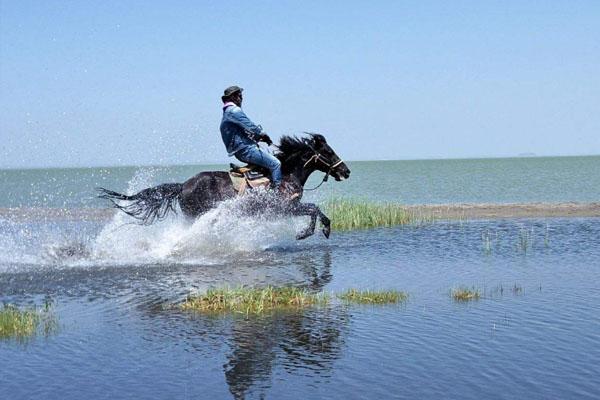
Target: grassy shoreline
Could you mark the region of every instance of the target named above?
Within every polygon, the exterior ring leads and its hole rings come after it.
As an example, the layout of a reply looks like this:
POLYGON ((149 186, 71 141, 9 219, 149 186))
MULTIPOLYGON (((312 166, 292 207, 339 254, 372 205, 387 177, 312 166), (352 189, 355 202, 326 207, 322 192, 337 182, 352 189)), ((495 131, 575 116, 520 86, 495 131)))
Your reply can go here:
POLYGON ((492 219, 577 217, 600 217, 600 202, 586 203, 567 202, 555 203, 477 204, 442 204, 420 205, 406 205, 389 202, 379 202, 363 199, 338 197, 327 200, 323 205, 324 212, 332 221, 333 230, 344 231, 397 226, 401 225, 431 223, 437 221, 492 219))
POLYGON ((378 227, 388 227, 433 221, 433 219, 409 209, 402 205, 391 203, 378 203, 366 200, 339 198, 334 198, 326 202, 324 208, 326 213, 332 222, 332 229, 336 231, 345 231, 361 229, 368 229, 378 227))

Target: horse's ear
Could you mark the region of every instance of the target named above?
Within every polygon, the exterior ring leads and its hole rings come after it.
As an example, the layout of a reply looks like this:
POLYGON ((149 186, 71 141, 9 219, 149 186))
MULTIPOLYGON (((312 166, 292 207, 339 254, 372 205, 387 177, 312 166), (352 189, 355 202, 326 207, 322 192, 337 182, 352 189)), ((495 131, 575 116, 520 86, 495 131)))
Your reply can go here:
POLYGON ((313 139, 315 144, 325 144, 326 142, 325 137, 320 134, 312 134, 313 139))
POLYGON ((309 138, 310 143, 315 144, 321 144, 326 143, 325 137, 320 134, 311 132, 304 132, 310 136, 310 140, 309 138))

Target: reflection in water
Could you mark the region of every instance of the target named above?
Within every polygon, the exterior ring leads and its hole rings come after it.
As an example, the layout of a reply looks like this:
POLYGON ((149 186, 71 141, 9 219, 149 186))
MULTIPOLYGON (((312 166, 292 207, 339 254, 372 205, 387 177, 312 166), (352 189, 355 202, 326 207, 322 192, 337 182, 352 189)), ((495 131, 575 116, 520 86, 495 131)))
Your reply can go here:
MULTIPOLYGON (((246 394, 256 390, 264 397, 264 392, 270 385, 270 380, 278 359, 286 371, 291 372, 303 369, 321 374, 331 370, 333 361, 338 358, 343 344, 343 332, 348 324, 349 316, 344 308, 328 308, 324 307, 293 312, 282 312, 269 315, 235 320, 233 325, 229 342, 231 349, 225 369, 225 375, 230 391, 236 399, 245 398, 246 394)), ((331 252, 327 249, 323 252, 321 261, 315 257, 308 257, 304 254, 294 257, 292 261, 304 275, 305 281, 299 285, 316 291, 320 290, 331 281, 331 252)))
POLYGON ((239 271, 247 268, 252 270, 246 283, 259 286, 269 284, 280 286, 292 285, 320 292, 332 279, 332 257, 329 247, 308 253, 289 252, 284 250, 275 254, 271 265, 247 266, 241 264, 191 271, 183 267, 172 267, 168 270, 161 269, 170 279, 155 277, 149 281, 154 282, 129 300, 141 314, 142 320, 151 319, 152 324, 142 323, 144 339, 155 343, 157 336, 182 343, 199 358, 207 357, 215 362, 220 359, 210 352, 219 352, 224 340, 229 346, 228 360, 223 367, 226 381, 234 398, 242 399, 251 394, 262 396, 271 385, 271 378, 278 367, 286 373, 297 373, 301 371, 303 375, 327 376, 332 369, 334 360, 339 359, 350 316, 345 307, 320 307, 305 310, 278 312, 260 316, 230 315, 216 316, 175 312, 156 305, 159 293, 165 294, 166 285, 162 284, 157 288, 158 282, 168 282, 172 285, 170 291, 180 293, 183 287, 197 287, 196 282, 208 282, 217 286, 231 280, 231 270, 239 271))
POLYGON ((299 270, 303 273, 307 280, 306 287, 315 291, 320 291, 332 280, 331 267, 331 252, 329 248, 325 248, 323 252, 321 265, 319 264, 318 259, 311 257, 306 257, 306 255, 300 255, 291 260, 298 265, 299 270))
POLYGON ((278 331, 282 327, 274 321, 266 318, 253 319, 245 321, 237 321, 232 330, 231 344, 234 350, 228 357, 229 361, 225 366, 225 376, 231 392, 235 398, 244 398, 247 391, 254 385, 260 388, 268 387, 268 382, 276 356, 276 340, 281 335, 278 331))
POLYGON ((34 267, 18 272, 0 274, 0 294, 5 298, 20 302, 33 295, 80 300, 86 303, 84 310, 109 323, 133 312, 139 317, 130 320, 131 326, 142 329, 141 340, 157 343, 156 336, 167 339, 165 343, 184 343, 186 348, 201 358, 207 357, 213 362, 217 362, 223 340, 229 347, 224 372, 229 389, 235 398, 244 398, 251 394, 263 395, 271 385, 272 376, 278 372, 325 376, 332 370, 334 361, 340 356, 349 320, 348 311, 343 307, 323 307, 291 312, 282 312, 250 317, 225 315, 220 317, 177 313, 170 309, 165 310, 164 305, 179 301, 191 291, 202 291, 208 287, 235 284, 254 286, 270 285, 279 286, 292 285, 320 292, 332 279, 332 249, 316 247, 307 252, 289 248, 281 248, 220 265, 183 265, 179 264, 122 266, 72 266, 34 267), (260 263, 251 258, 260 256, 260 263))
POLYGON ((340 357, 349 320, 347 309, 343 307, 319 308, 292 313, 278 313, 268 316, 235 321, 229 343, 232 348, 228 363, 224 366, 226 378, 230 391, 236 399, 243 399, 249 393, 256 391, 263 397, 265 391, 270 385, 270 379, 278 362, 287 373, 296 373, 302 370, 304 375, 328 376, 333 368, 333 362, 340 357))

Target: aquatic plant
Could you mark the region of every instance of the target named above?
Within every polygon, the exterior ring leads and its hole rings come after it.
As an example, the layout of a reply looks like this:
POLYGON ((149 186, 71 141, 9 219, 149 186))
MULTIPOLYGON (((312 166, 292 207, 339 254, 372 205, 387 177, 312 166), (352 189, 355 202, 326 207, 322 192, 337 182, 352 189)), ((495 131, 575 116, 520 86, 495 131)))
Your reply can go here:
POLYGON ((491 295, 498 294, 503 295, 505 290, 510 290, 511 294, 518 295, 523 293, 523 288, 522 286, 517 284, 518 283, 514 283, 512 287, 505 289, 503 285, 501 284, 494 289, 486 293, 487 294, 491 295))
MULTIPOLYGON (((261 288, 250 288, 246 287, 209 289, 205 294, 190 296, 177 307, 182 310, 209 313, 219 313, 234 312, 248 314, 257 314, 282 309, 299 309, 313 306, 330 304, 331 296, 322 292, 316 293, 293 287, 276 288, 271 286, 261 288)), ((407 293, 395 290, 386 290, 382 291, 350 289, 335 296, 339 299, 348 302, 364 304, 386 304, 404 302, 408 297, 407 293)))
POLYGON ((5 304, 0 307, 0 339, 9 339, 13 338, 19 340, 24 340, 34 336, 41 330, 47 335, 56 329, 57 325, 56 317, 52 311, 48 303, 41 309, 34 308, 22 309, 10 304, 5 304))
POLYGON ((523 292, 523 288, 515 283, 511 290, 513 294, 521 294, 523 292))
POLYGON ((323 305, 329 303, 329 296, 323 293, 313 293, 306 290, 294 287, 287 287, 277 288, 268 286, 263 288, 246 288, 248 287, 210 289, 204 294, 196 296, 190 296, 180 305, 180 309, 203 312, 236 312, 248 314, 258 314, 277 309, 297 309, 317 305, 323 305))
POLYGON ((520 250, 524 253, 527 253, 528 250, 533 247, 533 229, 532 227, 530 231, 526 228, 521 228, 519 232, 519 237, 517 247, 520 250))
POLYGON ((490 235, 489 231, 486 230, 485 232, 482 232, 482 238, 484 251, 486 254, 490 254, 492 250, 492 244, 490 235))
POLYGON ((481 297, 481 293, 479 289, 473 288, 461 287, 452 290, 451 295, 455 301, 466 301, 477 300, 481 297))
POLYGON ((353 302, 363 304, 380 304, 397 303, 405 301, 408 297, 407 293, 395 290, 374 291, 370 290, 364 290, 350 289, 336 296, 340 299, 349 302, 353 302))
POLYGON ((378 227, 388 227, 429 221, 434 218, 424 215, 420 215, 414 211, 409 211, 406 207, 399 204, 387 203, 379 203, 363 200, 340 198, 333 198, 326 202, 325 207, 326 212, 332 222, 332 229, 340 231, 358 229, 364 229, 378 227))

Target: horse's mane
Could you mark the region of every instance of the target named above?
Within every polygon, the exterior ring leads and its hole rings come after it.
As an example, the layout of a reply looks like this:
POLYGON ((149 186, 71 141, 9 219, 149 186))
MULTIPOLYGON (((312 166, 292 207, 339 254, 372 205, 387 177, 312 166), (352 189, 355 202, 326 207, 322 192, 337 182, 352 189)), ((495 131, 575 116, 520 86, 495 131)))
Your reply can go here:
POLYGON ((278 150, 276 151, 275 156, 284 164, 289 163, 292 159, 297 157, 308 152, 312 152, 311 142, 314 138, 300 138, 296 136, 286 135, 281 137, 279 145, 277 146, 278 150))

